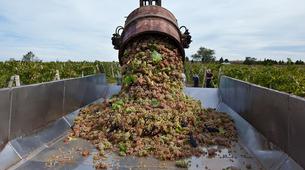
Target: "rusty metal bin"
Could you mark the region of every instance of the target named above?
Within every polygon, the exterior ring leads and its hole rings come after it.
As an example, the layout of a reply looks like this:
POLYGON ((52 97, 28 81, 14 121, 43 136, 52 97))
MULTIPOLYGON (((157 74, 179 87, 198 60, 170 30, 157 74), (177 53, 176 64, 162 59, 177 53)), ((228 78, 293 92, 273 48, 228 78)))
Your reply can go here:
POLYGON ((130 13, 126 20, 124 27, 117 27, 116 31, 113 35, 112 41, 115 49, 119 50, 119 58, 121 65, 121 59, 123 56, 126 46, 132 41, 136 38, 145 35, 150 34, 154 34, 160 36, 164 36, 170 38, 179 50, 183 58, 182 57, 183 62, 185 58, 185 53, 184 48, 188 48, 191 42, 191 38, 190 34, 188 30, 185 26, 179 27, 176 17, 168 10, 158 5, 161 5, 161 1, 156 2, 157 5, 150 5, 150 3, 145 6, 143 1, 140 1, 140 7, 130 13), (184 33, 181 32, 181 29, 185 29, 184 33), (121 31, 123 31, 121 35, 120 34, 121 31))

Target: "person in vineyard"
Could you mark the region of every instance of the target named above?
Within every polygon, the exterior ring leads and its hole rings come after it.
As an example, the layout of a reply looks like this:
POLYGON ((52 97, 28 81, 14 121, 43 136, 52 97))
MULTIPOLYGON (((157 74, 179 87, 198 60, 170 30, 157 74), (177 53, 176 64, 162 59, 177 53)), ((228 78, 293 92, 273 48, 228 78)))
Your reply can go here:
POLYGON ((194 76, 193 74, 193 84, 194 82, 193 87, 199 87, 199 77, 196 73, 194 76))
POLYGON ((207 69, 206 74, 205 78, 206 77, 205 83, 206 87, 207 88, 213 88, 212 82, 213 76, 213 75, 210 69, 207 69))

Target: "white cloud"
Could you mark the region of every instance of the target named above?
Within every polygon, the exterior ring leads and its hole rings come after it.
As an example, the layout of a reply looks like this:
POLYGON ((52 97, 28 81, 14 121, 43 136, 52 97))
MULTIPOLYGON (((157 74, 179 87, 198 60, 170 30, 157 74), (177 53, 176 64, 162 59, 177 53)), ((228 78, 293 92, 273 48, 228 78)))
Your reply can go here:
MULTIPOLYGON (((117 53, 111 45, 111 37, 116 26, 124 24, 124 17, 139 5, 137 0, 85 0, 50 0, 46 1, 32 0, 17 1, 13 0, 0 0, 0 61, 11 57, 19 58, 28 51, 32 51, 43 60, 93 60, 110 61, 117 60, 117 53)), ((276 59, 285 59, 289 56, 295 60, 305 56, 305 0, 279 0, 275 1, 267 0, 197 0, 165 0, 162 5, 175 14, 180 24, 189 27, 194 40, 191 46, 187 51, 187 55, 192 55, 201 45, 215 50, 218 57, 222 56, 231 59, 242 59, 246 56, 253 56, 262 59, 266 57, 272 57, 276 59)))

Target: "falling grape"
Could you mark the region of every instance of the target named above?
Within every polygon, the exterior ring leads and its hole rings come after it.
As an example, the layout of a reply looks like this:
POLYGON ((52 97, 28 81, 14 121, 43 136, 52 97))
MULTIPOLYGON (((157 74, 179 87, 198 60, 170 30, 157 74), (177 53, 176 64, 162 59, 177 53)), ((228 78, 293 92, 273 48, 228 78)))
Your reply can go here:
POLYGON ((206 110, 201 108, 201 103, 185 95, 183 91, 184 86, 182 78, 183 66, 182 57, 178 50, 168 38, 155 36, 142 36, 129 44, 126 48, 122 62, 123 84, 120 93, 102 103, 89 106, 81 111, 79 117, 75 119, 74 129, 74 135, 91 141, 103 154, 105 150, 111 150, 116 152, 122 156, 128 155, 141 156, 153 156, 159 159, 166 160, 177 160, 192 156, 199 156, 203 153, 199 146, 218 145, 230 147, 232 142, 236 140, 236 132, 233 121, 224 113, 218 113, 212 110, 206 110), (213 128, 213 132, 208 131, 213 128))

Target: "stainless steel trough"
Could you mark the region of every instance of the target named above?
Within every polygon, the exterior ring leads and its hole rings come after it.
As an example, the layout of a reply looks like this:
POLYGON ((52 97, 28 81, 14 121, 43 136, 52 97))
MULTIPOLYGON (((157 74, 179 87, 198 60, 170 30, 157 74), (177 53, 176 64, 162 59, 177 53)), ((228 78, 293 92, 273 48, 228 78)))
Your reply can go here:
MULTIPOLYGON (((86 149, 93 153, 97 150, 89 143, 81 139, 72 140, 67 143, 63 142, 79 110, 75 109, 93 102, 100 102, 121 90, 119 86, 110 86, 106 84, 105 75, 98 75, 78 79, 74 79, 10 89, 0 90, 0 147, 0 169, 26 169, 30 170, 41 169, 77 169, 82 170, 93 169, 92 154, 88 157, 82 157, 79 150, 86 149)), ((191 164, 190 169, 221 169, 229 167, 238 167, 242 169, 285 169, 298 170, 305 166, 305 146, 305 137, 303 129, 305 128, 305 99, 250 84, 223 76, 220 85, 220 89, 186 88, 184 92, 203 102, 203 106, 207 108, 214 108, 219 111, 228 113, 235 121, 239 135, 239 141, 230 149, 222 148, 222 152, 214 158, 203 156, 198 158, 194 157, 190 158, 191 164)), ((174 162, 159 161, 152 158, 119 157, 109 152, 108 161, 109 169, 177 169, 174 162)))

